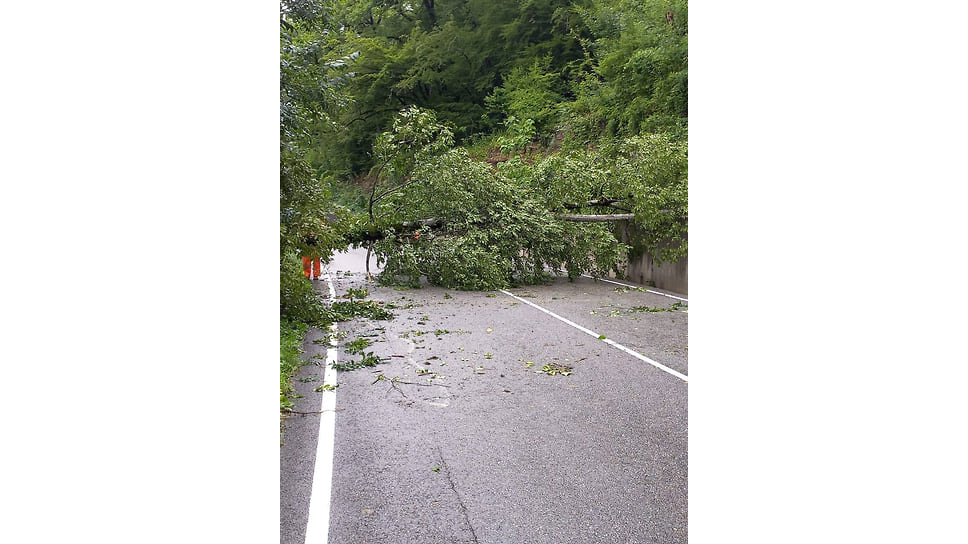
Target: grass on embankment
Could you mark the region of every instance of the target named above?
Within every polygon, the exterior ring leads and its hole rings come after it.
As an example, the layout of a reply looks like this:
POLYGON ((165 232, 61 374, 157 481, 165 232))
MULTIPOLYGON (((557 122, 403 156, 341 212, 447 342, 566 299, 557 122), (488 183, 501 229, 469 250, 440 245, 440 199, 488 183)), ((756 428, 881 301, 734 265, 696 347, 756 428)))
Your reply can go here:
POLYGON ((293 401, 288 397, 293 391, 292 377, 298 370, 303 363, 302 358, 302 345, 308 326, 303 323, 294 323, 282 321, 280 329, 280 407, 283 411, 293 407, 293 401))

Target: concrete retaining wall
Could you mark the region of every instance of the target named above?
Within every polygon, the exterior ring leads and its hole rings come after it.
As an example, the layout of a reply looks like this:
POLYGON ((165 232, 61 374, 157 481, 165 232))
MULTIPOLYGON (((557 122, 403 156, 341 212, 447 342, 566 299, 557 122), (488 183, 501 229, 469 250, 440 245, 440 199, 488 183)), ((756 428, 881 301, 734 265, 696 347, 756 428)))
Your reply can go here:
MULTIPOLYGON (((653 285, 657 288, 688 296, 688 256, 684 257, 675 262, 667 262, 656 266, 651 255, 646 252, 634 249, 630 251, 629 260, 626 267, 626 274, 629 281, 646 285, 653 285)), ((627 226, 620 228, 623 241, 628 244, 629 236, 627 226)))
POLYGON ((641 258, 630 261, 627 268, 627 276, 630 281, 651 286, 653 281, 655 287, 675 293, 688 295, 688 257, 684 257, 673 263, 664 263, 658 266, 654 265, 652 257, 645 253, 641 258))

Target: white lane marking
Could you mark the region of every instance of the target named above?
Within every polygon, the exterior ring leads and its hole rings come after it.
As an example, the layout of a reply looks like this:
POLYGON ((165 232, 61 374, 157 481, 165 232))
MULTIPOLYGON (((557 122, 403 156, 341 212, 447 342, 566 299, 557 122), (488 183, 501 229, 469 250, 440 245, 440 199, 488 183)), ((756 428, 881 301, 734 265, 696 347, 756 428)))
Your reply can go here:
MULTIPOLYGON (((310 497, 305 544, 326 544, 328 540, 335 440, 336 394, 335 389, 322 391, 321 413, 312 487, 310 497)), ((337 326, 335 322, 330 327, 329 338, 323 384, 337 386, 337 371, 332 367, 337 361, 337 326)), ((336 301, 335 288, 328 270, 323 276, 328 283, 331 303, 336 301)))
MULTIPOLYGON (((593 276, 585 275, 581 276, 588 278, 595 279, 635 289, 637 289, 641 287, 626 284, 604 278, 594 278, 593 276)), ((652 290, 645 289, 646 292, 662 295, 667 297, 688 302, 688 299, 652 290)))
MULTIPOLYGON (((688 382, 688 377, 670 368, 624 346, 610 339, 606 338, 601 340, 615 347, 668 373, 688 382)), ((601 335, 577 324, 542 307, 529 301, 514 295, 507 291, 502 289, 501 292, 533 307, 577 329, 600 340, 601 335)))

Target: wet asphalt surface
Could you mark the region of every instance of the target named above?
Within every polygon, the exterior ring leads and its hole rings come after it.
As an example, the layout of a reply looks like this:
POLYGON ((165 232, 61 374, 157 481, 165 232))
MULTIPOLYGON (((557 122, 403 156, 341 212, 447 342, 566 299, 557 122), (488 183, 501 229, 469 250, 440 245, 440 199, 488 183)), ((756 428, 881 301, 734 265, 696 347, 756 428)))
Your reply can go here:
MULTIPOLYGON (((368 288, 370 300, 387 302, 396 316, 386 321, 360 319, 340 324, 339 362, 358 361, 361 356, 345 353, 346 343, 362 337, 373 342, 366 350, 386 361, 374 367, 339 372, 329 543, 687 543, 687 383, 500 292, 464 292, 439 288, 399 289, 379 286, 365 278, 359 253, 338 255, 330 265, 338 297, 351 288, 368 288)), ((561 278, 548 285, 508 289, 514 294, 638 352, 681 373, 688 374, 687 304, 672 311, 646 311, 673 308, 677 300, 586 278, 561 278)), ((281 452, 281 543, 304 543, 319 415, 291 415, 284 423, 281 452)), ((297 375, 298 411, 319 411, 323 368, 309 363, 297 375)), ((305 359, 324 365, 326 349, 323 330, 307 336, 305 359)), ((316 287, 328 298, 328 287, 323 280, 316 287)))

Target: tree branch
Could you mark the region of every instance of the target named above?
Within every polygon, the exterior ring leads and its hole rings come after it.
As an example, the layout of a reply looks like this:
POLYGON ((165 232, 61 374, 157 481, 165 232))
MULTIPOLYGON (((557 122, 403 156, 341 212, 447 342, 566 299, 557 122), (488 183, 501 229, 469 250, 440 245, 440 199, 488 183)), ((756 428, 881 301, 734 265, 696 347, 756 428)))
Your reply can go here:
POLYGON ((603 222, 629 220, 634 219, 634 214, 630 213, 625 214, 588 215, 580 214, 558 214, 554 217, 561 220, 575 222, 603 222))
POLYGON ((589 200, 583 203, 562 202, 564 208, 575 210, 587 207, 609 207, 628 212, 630 210, 622 206, 618 206, 617 204, 626 204, 623 198, 604 197, 597 199, 589 200))
POLYGON ((374 116, 380 114, 391 111, 397 111, 397 108, 384 108, 380 109, 374 110, 366 114, 358 116, 351 120, 346 123, 346 127, 356 122, 365 121, 374 116))
POLYGON ((379 202, 383 198, 412 184, 420 180, 411 178, 411 179, 398 186, 389 189, 378 195, 377 194, 373 200, 373 203, 379 202))

